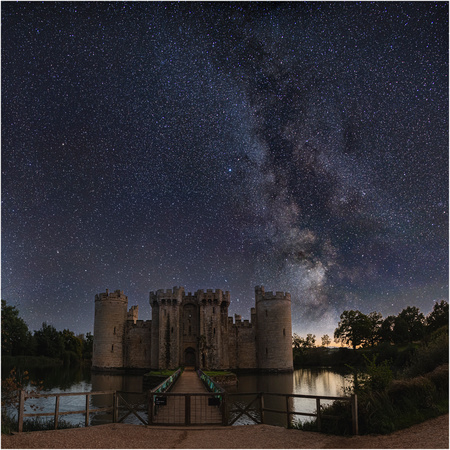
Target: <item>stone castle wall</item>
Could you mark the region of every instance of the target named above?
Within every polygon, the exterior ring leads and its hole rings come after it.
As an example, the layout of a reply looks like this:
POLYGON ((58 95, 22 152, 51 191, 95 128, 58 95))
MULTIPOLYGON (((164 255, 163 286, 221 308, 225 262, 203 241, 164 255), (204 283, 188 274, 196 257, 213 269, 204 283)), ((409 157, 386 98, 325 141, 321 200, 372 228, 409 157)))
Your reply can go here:
POLYGON ((256 334, 258 367, 263 370, 293 370, 292 347, 291 301, 290 294, 281 292, 274 294, 271 292, 265 292, 263 287, 257 287, 255 290, 256 302, 256 314, 257 330, 256 334))
POLYGON ((128 320, 126 324, 125 333, 125 353, 124 357, 125 361, 125 367, 130 368, 151 368, 151 328, 152 322, 148 321, 138 320, 134 321, 128 320))
POLYGON ((286 293, 265 293, 263 287, 256 287, 255 292, 256 308, 251 308, 251 320, 242 320, 241 316, 228 317, 228 307, 230 303, 230 293, 219 290, 200 290, 194 293, 185 293, 183 287, 150 292, 149 300, 152 307, 152 321, 138 320, 138 306, 133 306, 127 311, 128 300, 122 291, 108 292, 96 295, 94 330, 94 346, 93 367, 99 369, 132 368, 158 369, 175 368, 181 365, 193 365, 206 369, 241 369, 292 370, 292 337, 290 296, 286 293))
POLYGON ((94 340, 93 357, 92 363, 93 367, 104 368, 121 368, 124 364, 124 338, 125 326, 127 319, 127 312, 128 298, 119 289, 111 293, 107 289, 106 292, 95 296, 94 340))

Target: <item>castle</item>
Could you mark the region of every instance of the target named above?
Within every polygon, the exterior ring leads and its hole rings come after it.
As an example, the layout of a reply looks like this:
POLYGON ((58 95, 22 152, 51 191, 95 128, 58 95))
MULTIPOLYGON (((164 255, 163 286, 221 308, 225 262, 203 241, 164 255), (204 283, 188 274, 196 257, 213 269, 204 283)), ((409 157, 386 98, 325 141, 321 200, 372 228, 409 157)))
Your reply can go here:
POLYGON ((128 311, 128 298, 121 290, 96 294, 95 299, 93 370, 141 369, 172 369, 181 366, 194 366, 199 368, 223 370, 227 369, 273 371, 293 371, 291 309, 290 294, 281 292, 265 292, 264 287, 256 286, 255 291, 255 308, 251 308, 251 320, 242 320, 240 316, 228 317, 228 308, 230 304, 230 294, 221 290, 199 290, 194 293, 186 293, 183 287, 151 292, 149 298, 152 309, 152 320, 138 320, 138 306, 132 306, 128 311))

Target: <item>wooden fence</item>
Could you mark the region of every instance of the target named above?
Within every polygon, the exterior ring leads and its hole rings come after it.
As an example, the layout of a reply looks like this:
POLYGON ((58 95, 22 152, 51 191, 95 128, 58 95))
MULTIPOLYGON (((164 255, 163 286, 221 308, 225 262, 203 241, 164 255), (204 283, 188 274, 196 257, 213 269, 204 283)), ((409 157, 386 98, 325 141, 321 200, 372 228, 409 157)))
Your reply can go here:
MULTIPOLYGON (((291 423, 292 416, 297 415, 316 417, 318 430, 322 430, 322 419, 329 418, 336 419, 340 417, 326 415, 321 412, 321 400, 347 401, 351 404, 352 418, 352 430, 354 435, 358 434, 358 413, 357 396, 341 397, 306 395, 300 394, 252 393, 243 393, 231 394, 224 392, 220 394, 215 393, 195 394, 176 394, 164 392, 158 392, 158 401, 165 400, 164 405, 168 398, 177 397, 184 398, 183 404, 177 407, 180 411, 180 424, 189 425, 194 423, 191 417, 191 397, 195 398, 200 397, 211 398, 208 402, 208 406, 216 406, 220 411, 221 419, 206 413, 200 410, 202 419, 205 423, 231 425, 235 423, 241 416, 245 416, 257 423, 265 423, 265 413, 276 413, 285 415, 287 426, 291 423), (316 399, 316 412, 310 413, 292 410, 290 405, 293 398, 316 399), (265 399, 272 396, 285 398, 285 409, 273 409, 265 407, 265 399), (245 396, 254 397, 247 405, 242 406, 239 401, 233 401, 233 397, 241 398, 245 396), (260 413, 258 418, 254 412, 257 407, 260 413), (231 412, 234 416, 230 417, 231 412)), ((155 415, 157 408, 154 398, 156 393, 152 390, 148 394, 148 417, 147 421, 139 415, 136 408, 130 404, 120 395, 122 391, 103 391, 68 393, 40 394, 29 394, 25 391, 20 391, 18 414, 18 431, 22 433, 24 417, 39 416, 54 417, 54 428, 58 429, 58 418, 63 415, 76 414, 85 414, 85 426, 89 426, 90 414, 105 411, 112 411, 112 423, 121 422, 129 415, 134 414, 144 425, 155 424, 155 415), (24 413, 25 399, 38 397, 55 397, 55 405, 54 412, 46 413, 24 413), (85 396, 85 409, 74 411, 59 411, 60 398, 64 396, 80 396, 85 396), (112 406, 90 409, 90 398, 96 395, 112 395, 112 406), (123 417, 119 418, 119 398, 123 401, 125 408, 129 410, 123 417)), ((145 394, 141 392, 122 392, 126 394, 145 394)), ((158 425, 170 424, 162 420, 158 425)))
POLYGON ((264 423, 264 412, 270 412, 277 413, 286 415, 287 423, 289 426, 292 416, 297 415, 316 417, 318 431, 322 431, 322 419, 326 418, 329 419, 339 419, 339 416, 334 416, 322 414, 321 409, 321 400, 346 401, 350 403, 352 416, 352 431, 354 435, 358 435, 358 414, 357 395, 353 394, 348 397, 320 396, 301 394, 292 394, 260 393, 261 397, 261 422, 264 423), (299 398, 312 399, 316 401, 316 413, 311 413, 296 411, 292 411, 290 408, 290 399, 299 398), (281 410, 269 409, 264 407, 264 396, 285 397, 286 410, 281 410))
MULTIPOLYGON (((133 406, 127 403, 125 399, 120 395, 122 392, 112 390, 87 392, 67 393, 30 394, 23 390, 19 391, 18 422, 18 431, 23 432, 24 417, 54 417, 54 429, 58 429, 58 420, 60 416, 75 414, 85 414, 85 427, 89 426, 90 414, 99 412, 112 411, 112 422, 114 423, 123 421, 129 414, 133 413, 143 424, 148 425, 137 413, 133 406), (54 412, 42 413, 37 412, 29 413, 25 413, 25 400, 32 398, 48 398, 55 397, 55 403, 54 412), (60 398, 69 396, 85 396, 85 408, 81 410, 71 411, 60 411, 60 398), (94 409, 90 407, 90 398, 97 395, 112 395, 112 405, 94 409), (119 399, 121 399, 129 411, 124 417, 118 418, 119 408, 119 399)), ((142 395, 144 393, 138 392, 123 392, 124 394, 138 394, 142 395)))

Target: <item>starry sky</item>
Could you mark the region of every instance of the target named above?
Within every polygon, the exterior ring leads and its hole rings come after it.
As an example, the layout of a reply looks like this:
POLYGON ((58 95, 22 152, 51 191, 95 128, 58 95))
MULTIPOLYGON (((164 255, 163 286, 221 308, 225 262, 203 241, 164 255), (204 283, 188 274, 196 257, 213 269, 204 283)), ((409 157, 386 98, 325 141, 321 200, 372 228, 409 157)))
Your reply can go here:
POLYGON ((2 298, 18 308, 32 331, 40 328, 43 321, 79 333, 93 332, 94 294, 120 288, 129 297, 129 305, 139 304, 139 319, 150 319, 149 291, 183 285, 188 291, 211 288, 231 291, 230 315, 237 313, 249 320, 256 285, 292 294, 293 332, 332 335, 343 310, 378 311, 385 317, 413 304, 427 315, 435 301, 448 298, 448 2, 279 2, 177 3, 155 2, 1 2, 2 269, 2 298))

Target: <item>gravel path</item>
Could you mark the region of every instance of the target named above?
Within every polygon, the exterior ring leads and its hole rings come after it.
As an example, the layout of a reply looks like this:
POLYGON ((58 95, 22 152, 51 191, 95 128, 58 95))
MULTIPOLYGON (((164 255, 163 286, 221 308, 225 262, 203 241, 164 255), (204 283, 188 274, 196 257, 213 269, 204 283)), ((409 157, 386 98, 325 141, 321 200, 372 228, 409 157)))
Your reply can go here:
POLYGON ((256 425, 229 427, 166 428, 123 424, 112 424, 83 428, 52 431, 46 431, 16 434, 11 436, 2 435, 2 448, 124 448, 212 448, 324 448, 431 448, 435 449, 449 448, 449 418, 447 414, 407 429, 398 431, 389 435, 378 435, 345 437, 331 436, 318 433, 284 429, 285 428, 266 425, 256 425))

